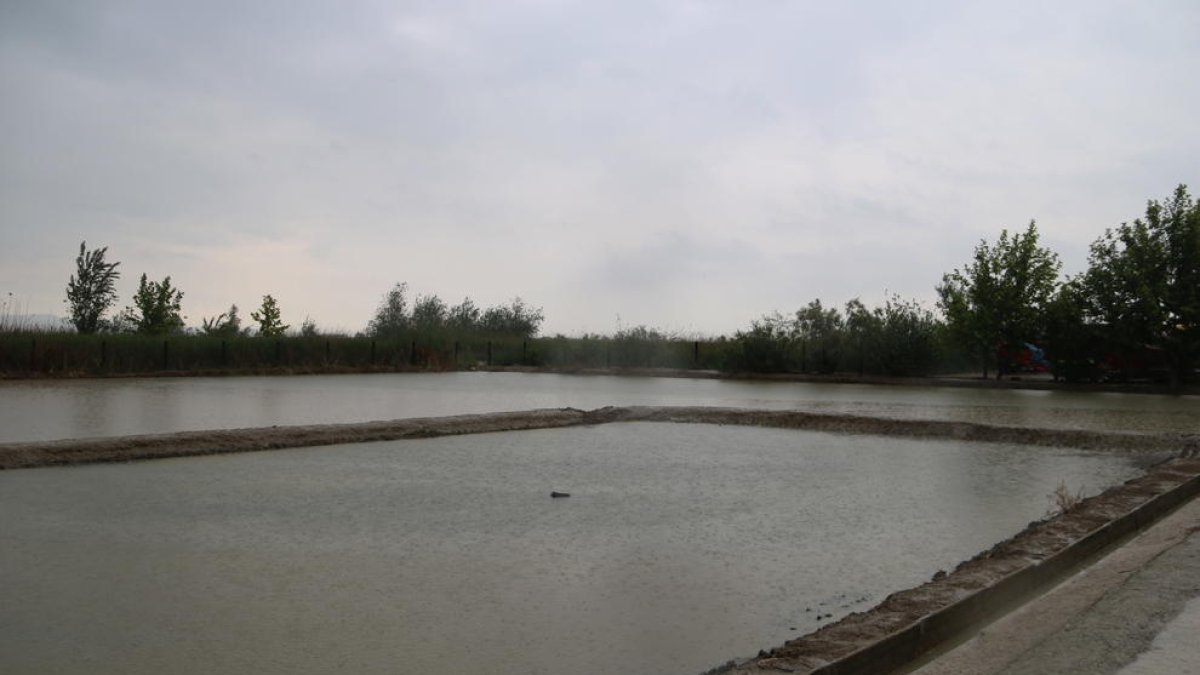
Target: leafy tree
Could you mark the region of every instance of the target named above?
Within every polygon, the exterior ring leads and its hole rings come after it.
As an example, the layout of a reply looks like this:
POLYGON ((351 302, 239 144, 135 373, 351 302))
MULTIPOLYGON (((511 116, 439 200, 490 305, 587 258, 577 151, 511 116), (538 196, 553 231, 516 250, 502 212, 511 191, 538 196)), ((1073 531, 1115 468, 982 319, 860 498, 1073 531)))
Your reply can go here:
POLYGON ((1189 371, 1200 346, 1200 207, 1188 193, 1186 186, 1180 185, 1166 202, 1148 201, 1145 217, 1109 230, 1092 244, 1088 270, 1082 280, 1085 303, 1091 318, 1103 324, 1118 349, 1129 352, 1149 346, 1163 349, 1170 366, 1172 382, 1178 384, 1189 371))
POLYGON ((446 323, 451 329, 460 332, 475 332, 479 330, 482 315, 481 311, 471 298, 466 297, 461 303, 450 308, 447 314, 446 323))
POLYGON ((300 331, 300 335, 304 337, 316 337, 320 334, 314 320, 310 316, 306 316, 301 325, 300 331))
MULTIPOLYGON (((1010 236, 1006 229, 993 247, 984 240, 976 247, 972 262, 944 276, 938 288, 939 306, 945 314, 953 337, 964 348, 977 354, 983 364, 984 377, 988 376, 988 363, 997 358, 996 349, 1004 344, 1038 340, 1046 308, 1056 289, 1060 263, 1056 254, 1038 245, 1037 225, 1032 221, 1026 231, 1010 236)), ((1001 374, 997 359, 997 377, 1001 374)))
POLYGON ((184 322, 180 312, 183 293, 172 286, 169 275, 161 282, 148 281, 144 272, 140 279, 138 289, 133 298, 134 307, 127 307, 122 318, 129 325, 138 333, 157 335, 176 332, 182 329, 184 322))
POLYGON ((939 322, 932 312, 913 300, 904 300, 895 295, 886 300, 884 305, 874 311, 881 321, 883 334, 878 347, 878 355, 881 373, 901 376, 924 374, 933 370, 939 357, 938 338, 939 322))
POLYGON ((805 360, 814 364, 816 371, 825 373, 832 372, 837 369, 842 348, 844 321, 837 308, 824 308, 820 300, 816 299, 812 301, 804 308, 796 312, 794 323, 794 334, 801 342, 806 353, 805 360))
POLYGON ((1046 316, 1044 346, 1055 379, 1061 378, 1069 381, 1092 380, 1099 376, 1100 337, 1097 324, 1088 319, 1084 285, 1080 278, 1071 278, 1061 285, 1048 306, 1046 316))
POLYGON ((932 313, 913 300, 904 300, 897 296, 889 296, 883 306, 868 310, 857 298, 846 305, 845 338, 848 347, 857 353, 857 364, 860 371, 896 376, 905 376, 929 373, 934 367, 938 357, 938 322, 932 313))
POLYGON ((105 259, 107 246, 87 252, 86 242, 81 242, 79 253, 76 259, 76 273, 70 277, 67 288, 67 297, 65 301, 69 306, 71 321, 79 333, 89 334, 97 332, 103 326, 102 315, 116 301, 115 282, 121 274, 116 270, 120 262, 108 263, 105 259))
POLYGON ((494 306, 484 312, 480 320, 481 330, 489 334, 517 337, 532 337, 536 335, 544 318, 541 308, 533 308, 524 303, 522 299, 518 297, 513 299, 509 305, 494 306))
POLYGON ((448 309, 445 303, 436 295, 418 296, 413 305, 410 321, 414 328, 426 330, 438 330, 444 327, 447 321, 448 309))
POLYGON ((270 295, 265 295, 260 309, 251 313, 251 318, 259 324, 258 335, 264 337, 275 337, 282 336, 290 326, 282 324, 280 311, 276 300, 270 295))
POLYGON ((734 370, 745 372, 787 372, 794 369, 795 363, 793 345, 795 338, 794 325, 777 313, 752 321, 749 331, 736 331, 734 341, 739 347, 730 354, 731 363, 726 364, 734 370))
POLYGON ((202 318, 201 331, 207 336, 228 338, 245 335, 248 330, 241 327, 241 320, 238 314, 238 307, 234 303, 227 312, 219 314, 212 318, 202 318))
POLYGON ((386 293, 376 311, 375 317, 369 322, 366 334, 377 337, 394 337, 407 330, 410 324, 406 298, 407 284, 402 282, 395 284, 393 288, 386 293))

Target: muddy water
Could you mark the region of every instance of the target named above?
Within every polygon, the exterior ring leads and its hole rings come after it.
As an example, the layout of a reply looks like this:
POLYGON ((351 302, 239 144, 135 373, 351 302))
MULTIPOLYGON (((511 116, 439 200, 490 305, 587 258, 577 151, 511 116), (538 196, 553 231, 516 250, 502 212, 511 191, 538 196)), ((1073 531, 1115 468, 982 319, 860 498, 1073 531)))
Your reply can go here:
POLYGON ((171 378, 38 382, 0 382, 0 442, 280 425, 350 422, 553 407, 595 408, 607 405, 705 405, 807 410, 1060 428, 1200 432, 1200 397, 1129 394, 802 383, 503 373, 449 373, 445 374, 393 374, 284 377, 171 378))
POLYGON ((1126 456, 1091 452, 715 426, 641 423, 358 445, 0 473, 0 673, 329 673, 693 673, 814 629, 820 616, 865 609, 893 590, 911 586, 1004 538, 1044 513, 1057 482, 1094 491, 1139 473, 1126 456), (570 499, 550 499, 551 489, 570 491, 570 499))

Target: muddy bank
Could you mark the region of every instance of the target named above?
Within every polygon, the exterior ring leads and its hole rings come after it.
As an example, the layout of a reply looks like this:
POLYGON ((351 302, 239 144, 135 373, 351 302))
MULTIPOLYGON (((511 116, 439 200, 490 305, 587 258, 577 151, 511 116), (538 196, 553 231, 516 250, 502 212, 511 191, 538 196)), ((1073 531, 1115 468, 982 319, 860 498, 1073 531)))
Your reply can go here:
POLYGON ((255 428, 0 444, 0 470, 97 462, 111 462, 413 438, 636 421, 749 425, 844 433, 951 439, 967 441, 1116 450, 1131 452, 1196 454, 1200 449, 1200 435, 1128 433, 1038 429, 956 422, 892 419, 823 413, 703 407, 607 407, 589 411, 567 408, 339 424, 255 428))
POLYGON ((216 430, 34 442, 0 444, 0 470, 104 462, 117 462, 213 454, 256 451, 350 443, 433 437, 449 435, 571 426, 585 423, 585 412, 569 409, 561 409, 427 418, 418 418, 350 424, 313 425, 216 430))

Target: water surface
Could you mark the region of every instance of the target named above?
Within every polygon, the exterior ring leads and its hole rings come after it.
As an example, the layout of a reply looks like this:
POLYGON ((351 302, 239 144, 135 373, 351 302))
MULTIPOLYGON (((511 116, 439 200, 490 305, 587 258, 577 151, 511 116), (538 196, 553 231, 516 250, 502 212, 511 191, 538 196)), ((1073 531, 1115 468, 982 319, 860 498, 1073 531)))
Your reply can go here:
POLYGON ((301 424, 358 422, 399 418, 561 407, 589 409, 610 405, 696 405, 805 410, 1058 428, 1200 432, 1200 397, 1085 392, 778 382, 541 374, 465 372, 461 373, 120 379, 0 382, 0 442, 301 424))
POLYGON ((19 673, 613 673, 694 673, 812 630, 826 612, 838 617, 873 605, 894 590, 912 586, 1014 533, 1044 513, 1058 481, 1093 492, 1139 473, 1131 458, 1108 453, 719 426, 640 423, 365 444, 144 462, 0 472, 0 671, 19 673), (552 488, 572 492, 570 499, 549 499, 552 488))

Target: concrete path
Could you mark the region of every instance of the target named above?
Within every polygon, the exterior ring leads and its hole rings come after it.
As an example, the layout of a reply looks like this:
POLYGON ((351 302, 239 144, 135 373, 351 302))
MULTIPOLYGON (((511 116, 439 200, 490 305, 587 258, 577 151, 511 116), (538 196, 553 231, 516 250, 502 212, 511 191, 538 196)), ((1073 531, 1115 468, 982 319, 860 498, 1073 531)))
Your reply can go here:
POLYGON ((1095 675, 1200 674, 1200 499, 1195 499, 1101 560, 1040 597, 991 624, 974 637, 920 667, 906 671, 923 675, 946 675, 968 673, 983 675, 1037 675, 1089 673, 1095 675))

